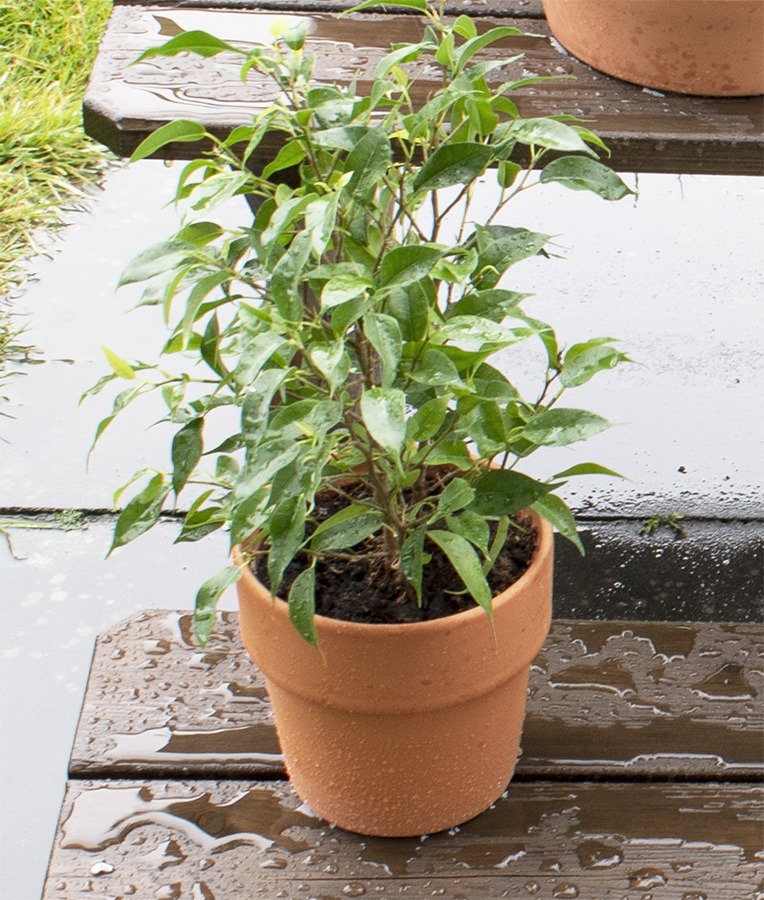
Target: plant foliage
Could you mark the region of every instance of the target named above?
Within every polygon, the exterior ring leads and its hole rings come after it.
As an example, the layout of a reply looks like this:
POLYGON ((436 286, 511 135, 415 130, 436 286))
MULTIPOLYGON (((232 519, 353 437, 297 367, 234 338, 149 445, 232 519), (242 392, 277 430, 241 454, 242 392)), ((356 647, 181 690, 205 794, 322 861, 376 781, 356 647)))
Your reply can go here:
MULTIPOLYGON (((467 16, 450 21, 423 0, 398 0, 425 17, 421 41, 395 46, 376 68, 376 79, 364 95, 353 85, 316 84, 304 29, 283 30, 270 45, 243 52, 202 32, 188 32, 143 55, 243 53, 242 77, 252 71, 275 82, 278 97, 223 141, 188 120, 168 124, 148 138, 133 157, 142 159, 174 141, 208 141, 212 148, 183 168, 175 198, 190 207, 179 233, 133 259, 121 282, 148 282, 142 302, 162 306, 171 332, 162 354, 182 360, 182 374, 108 355, 112 371, 94 390, 116 377, 127 381, 99 435, 118 411, 148 390, 160 391, 176 429, 171 448, 172 470, 141 473, 141 488, 117 518, 115 548, 153 526, 165 505, 191 484, 197 491, 178 538, 190 542, 226 526, 235 546, 257 532, 272 591, 277 594, 287 567, 299 552, 311 561, 294 582, 287 598, 294 624, 313 643, 314 563, 322 555, 372 552, 385 555, 390 573, 422 604, 422 570, 438 547, 455 571, 454 591, 466 590, 490 614, 491 594, 486 577, 497 555, 485 521, 505 536, 509 517, 529 506, 580 546, 572 514, 556 492, 570 476, 612 472, 590 463, 544 480, 520 473, 518 464, 540 447, 565 446, 597 434, 609 425, 601 416, 561 403, 564 393, 627 359, 610 338, 595 338, 563 349, 550 325, 522 312, 523 295, 504 287, 507 273, 520 261, 545 253, 549 236, 496 221, 512 197, 550 181, 616 201, 632 191, 595 156, 600 140, 567 117, 522 119, 509 98, 514 85, 487 77, 499 63, 480 61, 479 51, 516 31, 502 27, 481 34, 467 16), (522 397, 509 375, 492 361, 497 352, 529 339, 542 342, 547 370, 533 397, 522 397), (218 205, 238 194, 257 199, 255 219, 236 229, 220 227, 210 215, 218 205), (222 444, 205 445, 205 423, 223 407, 235 407, 238 426, 222 444), (442 85, 417 106, 411 89, 423 64, 440 68, 442 85), (477 223, 470 206, 478 179, 494 181, 495 206, 477 223), (340 512, 317 526, 314 513, 319 490, 345 500, 340 512), (263 170, 256 165, 259 150, 277 140, 280 148, 263 170), (364 492, 346 493, 349 475, 364 486, 364 492)), ((197 599, 197 634, 206 639, 218 597, 237 577, 231 565, 202 586, 197 599)))

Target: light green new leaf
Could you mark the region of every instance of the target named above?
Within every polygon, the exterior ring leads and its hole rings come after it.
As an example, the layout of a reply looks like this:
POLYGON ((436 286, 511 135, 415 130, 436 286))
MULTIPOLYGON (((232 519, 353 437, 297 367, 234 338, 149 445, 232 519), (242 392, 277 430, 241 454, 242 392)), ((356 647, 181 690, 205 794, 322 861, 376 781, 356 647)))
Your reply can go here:
POLYGON ((102 345, 102 349, 107 360, 114 373, 118 376, 125 379, 131 380, 135 379, 135 371, 132 366, 104 345, 102 345))
POLYGON ((460 535, 448 531, 434 530, 427 532, 427 536, 441 548, 466 588, 478 604, 490 615, 492 614, 492 593, 482 569, 480 561, 472 545, 460 535))
POLYGON ((130 158, 131 163, 146 158, 171 143, 194 142, 202 140, 207 133, 205 128, 198 123, 188 120, 177 120, 159 127, 140 143, 130 158))
POLYGON ((290 618, 297 630, 304 639, 313 646, 318 647, 318 638, 314 622, 315 608, 315 568, 311 567, 300 573, 292 585, 288 599, 288 606, 290 618))
POLYGON ((494 157, 495 151, 493 147, 469 141, 465 142, 448 143, 440 146, 418 171, 413 183, 414 191, 429 191, 447 187, 452 185, 469 183, 481 175, 494 157))
POLYGON ((585 552, 578 533, 575 520, 568 506, 558 497, 549 493, 532 504, 531 508, 550 523, 558 532, 572 542, 583 556, 585 552))
POLYGON ((372 388, 361 395, 360 408, 363 421, 371 436, 383 449, 396 456, 400 453, 405 437, 406 428, 405 415, 405 395, 401 390, 389 388, 372 388))
POLYGON ((220 599, 225 590, 237 582, 240 576, 240 570, 235 566, 228 566, 204 582, 198 591, 196 596, 194 618, 194 634, 201 647, 205 646, 214 626, 217 606, 220 599))
POLYGON ((540 174, 540 181, 545 183, 554 182, 559 183, 573 190, 583 190, 590 191, 607 200, 614 201, 634 193, 614 171, 596 160, 584 157, 561 157, 548 164, 540 174))
POLYGON ((540 413, 528 422, 522 433, 523 437, 535 444, 545 446, 564 446, 587 439, 611 427, 611 423, 606 419, 589 411, 567 408, 553 408, 540 413))

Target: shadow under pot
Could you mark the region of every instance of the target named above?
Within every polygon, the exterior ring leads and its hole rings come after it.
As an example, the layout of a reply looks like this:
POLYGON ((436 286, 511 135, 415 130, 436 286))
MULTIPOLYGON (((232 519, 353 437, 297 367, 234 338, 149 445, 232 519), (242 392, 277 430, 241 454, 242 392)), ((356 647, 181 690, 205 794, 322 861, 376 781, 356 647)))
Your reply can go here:
POLYGON ((480 607, 439 619, 408 624, 364 624, 316 616, 315 624, 323 656, 300 636, 290 621, 287 604, 274 598, 247 567, 238 583, 241 634, 248 653, 264 673, 289 777, 298 796, 316 813, 339 827, 362 834, 393 837, 414 836, 448 829, 472 818, 492 805, 504 792, 514 772, 524 717, 530 665, 548 634, 551 617, 553 539, 550 525, 531 513, 538 536, 533 560, 521 578, 493 599, 493 625, 480 607))
POLYGON ((627 81, 655 89, 706 96, 750 96, 764 93, 764 2, 760 0, 543 0, 545 14, 554 37, 571 54, 600 71, 627 81))

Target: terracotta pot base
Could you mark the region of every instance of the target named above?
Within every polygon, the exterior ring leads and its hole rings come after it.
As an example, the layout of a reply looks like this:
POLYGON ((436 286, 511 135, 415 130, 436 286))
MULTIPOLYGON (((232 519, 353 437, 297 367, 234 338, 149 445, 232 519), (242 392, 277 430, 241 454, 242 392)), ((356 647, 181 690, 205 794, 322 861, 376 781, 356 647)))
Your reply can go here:
POLYGON ((521 579, 494 599, 493 616, 495 638, 487 615, 477 607, 447 618, 405 625, 369 625, 316 617, 316 627, 325 659, 301 638, 290 622, 286 603, 274 599, 248 569, 239 581, 240 626, 245 647, 265 675, 288 771, 297 795, 323 818, 350 831, 379 836, 414 836, 448 829, 477 815, 498 800, 514 772, 525 709, 529 667, 547 635, 551 618, 552 535, 550 526, 534 517, 540 539, 533 561, 521 579))
POLYGON ((544 0, 544 8, 552 33, 565 49, 584 62, 605 73, 647 87, 689 94, 716 96, 746 96, 764 93, 764 3, 760 0, 544 0))

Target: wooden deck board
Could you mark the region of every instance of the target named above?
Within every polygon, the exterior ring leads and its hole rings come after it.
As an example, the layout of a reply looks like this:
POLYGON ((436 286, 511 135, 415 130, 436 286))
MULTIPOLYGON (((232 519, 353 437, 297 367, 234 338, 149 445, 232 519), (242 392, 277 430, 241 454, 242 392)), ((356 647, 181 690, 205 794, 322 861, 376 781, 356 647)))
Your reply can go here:
MULTIPOLYGON (((491 74, 496 79, 520 78, 526 73, 572 75, 577 77, 522 89, 515 97, 523 116, 570 113, 587 121, 611 146, 613 167, 623 171, 693 173, 760 174, 764 171, 764 106, 759 98, 698 98, 647 91, 595 72, 559 50, 548 38, 508 37, 486 53, 486 57, 524 52, 525 58, 491 74)), ((258 104, 270 99, 270 86, 253 78, 244 86, 238 78, 240 60, 229 53, 208 60, 184 55, 131 65, 140 52, 183 30, 202 28, 244 47, 269 34, 270 15, 240 8, 204 8, 168 5, 122 5, 115 8, 102 42, 84 103, 85 130, 117 153, 126 157, 155 127, 180 117, 202 121, 213 133, 228 134, 234 126, 249 121, 258 104)), ((316 81, 348 80, 359 72, 359 88, 370 82, 375 63, 389 48, 390 41, 410 39, 420 27, 410 15, 361 15, 340 19, 326 12, 309 16, 311 23, 310 45, 317 55, 316 81)), ((548 36, 545 20, 504 17, 481 19, 481 29, 505 23, 548 36)), ((198 153, 200 147, 184 143, 162 151, 168 157, 185 158, 198 153)), ((263 159, 272 155, 277 147, 263 143, 263 159)), ((424 81, 419 86, 421 100, 433 86, 424 81)))
MULTIPOLYGON (((747 625, 554 621, 548 641, 532 667, 527 717, 517 778, 674 778, 754 780, 764 771, 764 709, 761 702, 764 672, 761 625, 747 625)), ((70 766, 72 777, 223 777, 278 777, 284 774, 262 676, 249 661, 239 639, 236 614, 223 614, 204 653, 192 644, 190 615, 172 611, 151 611, 129 619, 98 639, 70 766)))
POLYGON ((402 896, 419 900, 440 896, 475 899, 522 896, 599 898, 644 896, 725 900, 756 896, 762 877, 762 795, 756 787, 715 785, 515 783, 493 808, 459 828, 423 839, 368 839, 329 827, 300 805, 286 782, 70 782, 45 889, 44 900, 73 900, 102 897, 187 898, 206 900, 252 897, 279 898, 341 898, 349 896, 402 896))

